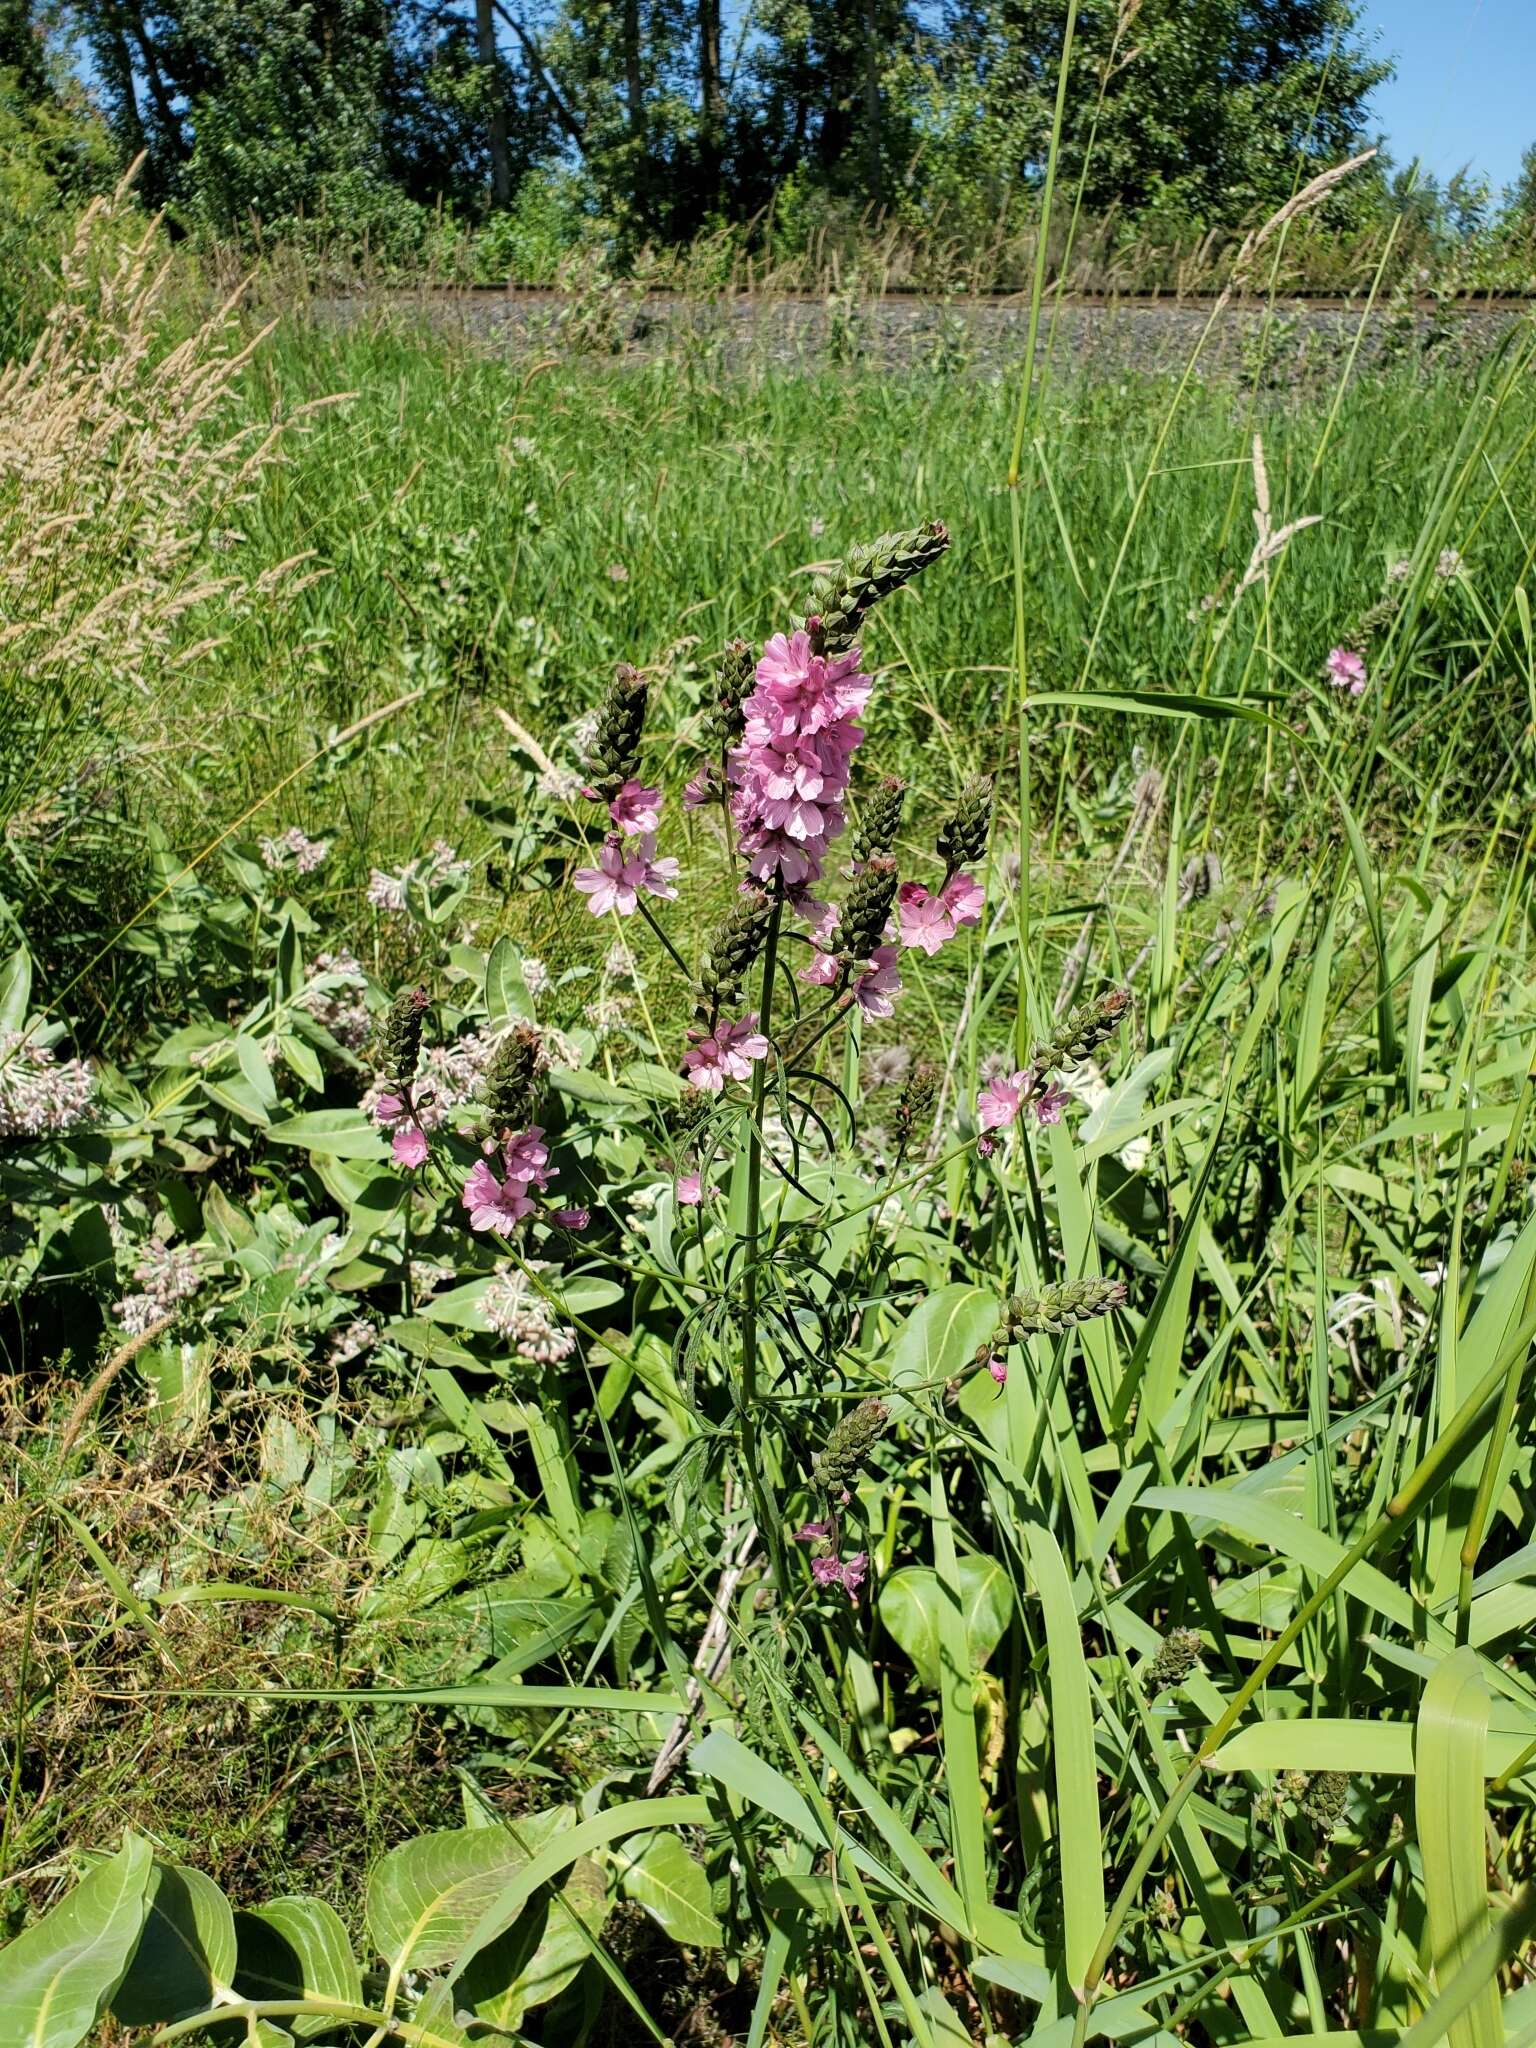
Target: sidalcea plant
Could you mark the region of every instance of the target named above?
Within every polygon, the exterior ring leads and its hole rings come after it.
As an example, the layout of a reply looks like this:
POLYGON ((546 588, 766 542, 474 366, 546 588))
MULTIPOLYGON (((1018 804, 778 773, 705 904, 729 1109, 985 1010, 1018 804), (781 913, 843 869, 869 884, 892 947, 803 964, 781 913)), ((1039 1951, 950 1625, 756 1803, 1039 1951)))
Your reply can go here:
MULTIPOLYGON (((785 1498, 804 1493, 814 1511, 797 1532, 809 1549, 810 1585, 857 1599, 870 1574, 869 1551, 844 1543, 855 1474, 895 1416, 880 1395, 864 1392, 818 1445, 800 1435, 793 1406, 806 1326, 814 1320, 834 1353, 850 1345, 877 1303, 879 1217, 889 1196, 912 1190, 943 1163, 930 1160, 938 1076, 925 1062, 910 1071, 894 1115, 889 1184, 873 1204, 848 1201, 848 1181, 828 1185, 822 1216, 791 1221, 792 1197, 806 1195, 806 1155, 850 1153, 861 1138, 852 1059, 828 1072, 831 1033, 893 1016, 911 955, 929 959, 981 925, 995 794, 988 774, 966 779, 933 831, 934 865, 925 875, 906 874, 908 791, 897 777, 875 780, 849 833, 854 765, 875 685, 856 637, 872 608, 940 560, 950 545, 945 526, 935 521, 857 549, 813 588, 804 616, 753 653, 740 639, 724 648, 698 735, 701 756, 682 793, 685 811, 717 818, 712 843, 731 902, 700 945, 668 935, 657 908, 680 900, 681 858, 664 851, 666 798, 646 774, 647 677, 621 664, 593 720, 578 803, 603 806, 604 832, 592 858, 570 877, 594 918, 642 916, 687 984, 685 1036, 672 1046, 674 1100, 664 1130, 676 1217, 687 1213, 701 1265, 680 1286, 687 1384, 693 1385, 696 1338, 706 1329, 731 1406, 739 1468, 780 1597, 793 1591, 785 1498), (840 1265, 829 1249, 834 1222, 876 1212, 839 1239, 840 1265)), ((520 1230, 583 1231, 593 1219, 590 1205, 555 1208, 556 1150, 539 1108, 550 1066, 538 1029, 512 1025, 488 1053, 475 1104, 456 1119, 479 1148, 466 1168, 438 1152, 470 1230, 505 1239, 522 1281, 579 1330, 547 1265, 517 1251, 520 1230)), ((955 1151, 988 1160, 1010 1125, 1058 1125, 1070 1097, 1058 1078, 1089 1058, 1122 1022, 1130 997, 1114 988, 1076 1008, 1036 1050, 1031 1067, 986 1080, 955 1151)), ((379 1034, 372 1113, 391 1132, 397 1165, 426 1168, 447 1120, 421 1047, 426 991, 400 995, 379 1034)), ((1115 1310, 1126 1298, 1120 1283, 1080 1276, 1010 1302, 975 1365, 1002 1383, 1006 1350, 1028 1332, 1055 1333, 1115 1310)))

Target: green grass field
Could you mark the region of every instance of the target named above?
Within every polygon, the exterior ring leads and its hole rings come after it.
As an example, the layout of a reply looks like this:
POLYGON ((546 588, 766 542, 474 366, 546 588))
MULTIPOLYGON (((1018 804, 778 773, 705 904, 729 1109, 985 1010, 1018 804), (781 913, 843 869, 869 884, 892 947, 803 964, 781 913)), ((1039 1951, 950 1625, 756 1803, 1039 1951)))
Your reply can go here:
POLYGON ((390 328, 341 334, 293 318, 234 377, 221 429, 309 412, 248 477, 154 512, 167 591, 234 574, 195 603, 144 599, 119 638, 70 639, 147 512, 77 471, 0 497, 13 615, 52 621, 19 656, 6 736, 5 1408, 0 1825, 0 2041, 60 2048, 142 2024, 195 2035, 219 2002, 258 2040, 953 2044, 1109 2040, 1488 2048, 1530 2032, 1531 1816, 1536 1777, 1530 1347, 1536 1328, 1536 1236, 1525 1168, 1536 1034, 1531 948, 1533 335, 1518 330, 1476 383, 1414 365, 1304 393, 1204 378, 1095 382, 1057 360, 1027 389, 969 375, 495 359, 390 328), (996 778, 981 918, 929 960, 908 949, 894 1018, 819 1009, 785 919, 741 983, 774 1052, 715 1099, 677 1081, 702 963, 741 879, 717 812, 684 812, 724 642, 786 630, 822 564, 930 517, 947 522, 949 553, 871 611, 861 638, 873 686, 851 793, 855 836, 883 773, 909 785, 893 852, 904 877, 938 878, 935 833, 968 776, 996 778), (431 1047, 536 1026, 550 1052, 538 1122, 586 1230, 470 1231, 459 1196, 486 1101, 467 1086, 409 1173, 360 1110, 392 997, 421 982, 431 1047), (561 792, 619 661, 650 678, 640 774, 661 786, 680 898, 597 920, 571 886, 602 814, 561 792), (977 1138, 977 1089, 1029 1066, 1066 1076, 1066 1115, 977 1138), (95 1062, 91 1116, 38 1129, 30 1045, 95 1062), (1073 1001, 1130 991, 1082 1060, 1053 1042, 1073 1001), (794 1530, 828 1517, 866 1577, 829 1585, 794 1530), (39 541, 46 491, 88 507, 63 550, 39 541), (311 872, 259 849, 290 827, 327 848, 311 872), (706 1680, 693 1744, 671 1739, 695 1662, 706 1680), (1102 1315, 1054 1287, 1114 1281, 1102 1315))

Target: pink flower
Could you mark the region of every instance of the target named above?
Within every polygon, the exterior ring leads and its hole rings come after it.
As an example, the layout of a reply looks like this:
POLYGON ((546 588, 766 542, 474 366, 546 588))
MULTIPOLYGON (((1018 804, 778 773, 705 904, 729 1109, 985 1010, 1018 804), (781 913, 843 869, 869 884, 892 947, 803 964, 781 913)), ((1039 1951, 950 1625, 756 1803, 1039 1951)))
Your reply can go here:
POLYGON ((703 1200, 702 1178, 698 1173, 678 1176, 675 1182, 675 1195, 678 1203, 685 1206, 699 1206, 703 1200))
POLYGON ((824 1521, 806 1522, 796 1533, 794 1539, 798 1542, 807 1543, 829 1537, 831 1533, 831 1523, 824 1521))
POLYGON ((1006 1383, 1007 1375, 1007 1364, 1001 1357, 993 1356, 987 1360, 988 1370, 996 1383, 1000 1386, 1006 1383))
POLYGON ((855 981, 853 993, 863 1014, 872 1018, 887 1018, 893 1014, 896 1000, 903 990, 903 984, 896 965, 898 950, 894 944, 886 944, 877 948, 871 957, 867 971, 855 981))
POLYGON ((403 1099, 398 1093, 386 1092, 378 1096, 373 1107, 373 1117, 381 1127, 392 1128, 406 1116, 406 1107, 403 1099))
POLYGON ((586 1231, 590 1223, 590 1210, 584 1206, 558 1209, 554 1212, 553 1221, 559 1227, 574 1232, 586 1231))
POLYGON ((1351 695, 1357 697, 1363 694, 1367 681, 1366 665, 1362 656, 1357 652, 1343 646, 1335 646, 1328 654, 1325 666, 1329 680, 1337 687, 1346 688, 1351 695))
POLYGON ((550 1178, 548 1146, 543 1142, 543 1127, 531 1127, 506 1139, 503 1151, 505 1173, 508 1180, 537 1184, 542 1191, 550 1178))
POLYGON ((867 1553, 859 1552, 845 1562, 842 1569, 842 1583, 851 1601, 856 1600, 857 1593, 867 1574, 867 1553))
POLYGON ((821 986, 830 986, 837 980, 840 970, 840 963, 835 955, 817 950, 813 952, 809 963, 798 971, 797 978, 803 982, 821 986))
POLYGON ((1011 1125, 1017 1117, 1022 1103, 1032 1083, 1032 1076, 1028 1070, 1019 1070, 1010 1077, 999 1076, 987 1084, 978 1095, 976 1109, 978 1127, 984 1132, 1011 1125))
POLYGON ((502 1181, 487 1161, 482 1159, 476 1163, 466 1180, 462 1195, 463 1204, 468 1212, 471 1227, 476 1230, 508 1231, 518 1222, 533 1212, 534 1205, 528 1196, 526 1183, 510 1179, 502 1181))
MULTIPOLYGON (((817 1584, 823 1586, 840 1585, 847 1594, 851 1602, 856 1601, 858 1592, 867 1574, 867 1553, 860 1552, 845 1560, 835 1554, 814 1558, 811 1563, 812 1576, 817 1584)), ((807 1528, 826 1533, 825 1525, 807 1524, 807 1528)), ((804 1531, 796 1540, 804 1540, 804 1531)))
POLYGON ((809 632, 801 629, 791 635, 777 634, 768 639, 755 673, 756 687, 745 707, 749 721, 760 721, 776 739, 799 733, 814 734, 863 712, 873 680, 859 672, 860 651, 855 647, 837 656, 813 654, 809 632))
POLYGON ((706 763, 685 785, 683 793, 684 808, 690 810, 699 808, 716 800, 720 792, 713 763, 706 763))
POLYGON ((953 936, 955 927, 942 897, 935 897, 921 884, 910 882, 901 885, 897 892, 897 911, 900 940, 903 947, 920 949, 930 956, 936 954, 947 940, 953 936))
POLYGON ((641 888, 660 898, 673 899, 678 893, 675 885, 680 873, 677 859, 670 857, 654 861, 654 835, 648 833, 623 847, 616 832, 607 836, 600 854, 598 867, 578 870, 573 877, 575 888, 588 895, 591 914, 602 915, 613 909, 623 916, 633 915, 641 888))
POLYGON ((751 1062, 767 1058, 768 1041, 757 1029, 757 1015, 753 1013, 733 1022, 722 1019, 712 1033, 684 1054, 684 1063, 690 1085, 705 1092, 721 1093, 727 1079, 744 1080, 750 1078, 751 1062))
POLYGON ((1055 1085, 1048 1085, 1030 1104, 1037 1124, 1043 1127, 1061 1123, 1064 1109, 1070 1098, 1065 1090, 1055 1085))
POLYGON ((654 833, 659 823, 661 796, 659 788, 645 786, 632 777, 625 782, 609 805, 609 814, 615 829, 626 834, 654 833))
POLYGON ((812 1574, 816 1583, 823 1586, 842 1583, 843 1567, 841 1559, 833 1554, 813 1559, 811 1565, 812 1574))
POLYGON ((412 1123, 395 1130, 391 1147, 393 1159, 397 1165, 408 1168, 414 1168, 423 1164, 428 1156, 428 1144, 424 1133, 412 1123))
POLYGON ((957 871, 948 881, 941 892, 940 899, 953 926, 957 928, 978 925, 984 901, 984 890, 982 885, 963 871, 957 871))

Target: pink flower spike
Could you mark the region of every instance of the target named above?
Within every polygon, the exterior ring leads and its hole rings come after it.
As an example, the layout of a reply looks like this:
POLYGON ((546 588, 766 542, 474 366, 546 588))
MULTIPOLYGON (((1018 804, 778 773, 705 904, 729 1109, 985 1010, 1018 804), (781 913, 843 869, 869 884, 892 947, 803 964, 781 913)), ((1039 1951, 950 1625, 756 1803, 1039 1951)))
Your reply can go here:
POLYGON ((856 1602, 858 1593, 867 1573, 867 1554, 861 1551, 847 1560, 842 1566, 841 1581, 850 1601, 856 1602))
POLYGON ((751 1062, 767 1058, 768 1040, 757 1029, 757 1014, 752 1013, 734 1022, 722 1019, 711 1034, 685 1053, 683 1062, 690 1085, 705 1092, 719 1094, 728 1079, 745 1081, 751 1076, 751 1062))
POLYGON ((636 779, 632 778, 625 782, 609 805, 610 818, 615 828, 624 834, 639 834, 654 833, 659 823, 661 796, 659 788, 645 786, 636 779))
POLYGON ((589 1226, 591 1218, 589 1209, 583 1206, 560 1209, 554 1212, 553 1221, 559 1227, 574 1232, 585 1231, 589 1226))
POLYGON ((1325 666, 1328 677, 1335 687, 1346 688, 1353 697, 1363 695, 1367 681, 1366 665, 1362 656, 1357 652, 1343 646, 1335 646, 1328 654, 1325 666))
POLYGON ((1036 1123, 1042 1127, 1060 1124, 1063 1112, 1070 1098, 1065 1089, 1052 1085, 1046 1087, 1030 1104, 1036 1123))
POLYGON ((905 883, 897 890, 897 912, 900 940, 902 947, 920 949, 931 957, 954 935, 954 926, 942 897, 935 897, 921 884, 905 883))
POLYGON ((939 899, 954 927, 979 925, 984 899, 984 889, 980 883, 963 871, 957 871, 944 886, 939 899))
POLYGON ((1019 1070, 1010 1077, 1000 1076, 987 1084, 978 1094, 976 1109, 978 1128, 984 1132, 998 1129, 1012 1124, 1018 1116, 1022 1101, 1032 1079, 1028 1070, 1019 1070))
POLYGON ((837 980, 841 965, 835 955, 817 951, 812 954, 809 963, 798 971, 797 978, 803 982, 821 986, 830 986, 837 980))
POLYGON ((403 1098, 397 1093, 387 1092, 380 1095, 375 1102, 372 1113, 375 1121, 384 1128, 391 1128, 405 1118, 406 1110, 403 1098))
POLYGON ((824 1521, 806 1522, 796 1533, 793 1540, 803 1543, 812 1542, 831 1536, 831 1523, 824 1521))
POLYGON ((428 1142, 423 1132, 413 1124, 402 1126, 394 1133, 391 1149, 395 1164, 408 1168, 420 1167, 428 1157, 428 1142))
POLYGON ((904 986, 897 967, 898 949, 894 944, 886 944, 877 948, 871 957, 867 971, 855 982, 853 993, 863 1015, 873 1018, 888 1018, 893 1014, 896 1002, 904 986))
POLYGON ((473 1229, 505 1232, 534 1211, 534 1204, 528 1197, 526 1184, 513 1180, 503 1182, 485 1160, 480 1160, 472 1169, 464 1185, 462 1200, 473 1229))
POLYGON ((999 1386, 1005 1385, 1007 1378, 1007 1364, 1001 1357, 994 1356, 987 1360, 988 1371, 999 1386))

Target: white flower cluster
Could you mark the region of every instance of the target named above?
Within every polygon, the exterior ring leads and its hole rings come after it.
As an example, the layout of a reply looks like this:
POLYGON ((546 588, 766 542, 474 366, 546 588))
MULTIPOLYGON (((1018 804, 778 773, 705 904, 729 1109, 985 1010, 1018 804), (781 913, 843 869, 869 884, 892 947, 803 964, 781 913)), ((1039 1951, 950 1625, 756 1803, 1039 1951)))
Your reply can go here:
POLYGON ((392 915, 406 911, 408 891, 413 885, 423 891, 464 881, 470 873, 470 862, 459 858, 455 850, 446 840, 438 839, 427 854, 407 863, 397 875, 373 868, 366 892, 368 903, 392 915))
POLYGON ((33 1137, 64 1131, 80 1123, 88 1115, 95 1092, 95 1077, 81 1059, 57 1060, 51 1049, 19 1031, 0 1032, 0 1135, 33 1137))
POLYGON ((202 1283, 202 1270, 196 1250, 183 1246, 169 1246, 153 1236, 145 1241, 132 1274, 139 1291, 129 1293, 114 1304, 112 1313, 130 1337, 142 1334, 179 1302, 194 1294, 202 1283))
POLYGON ((332 1331, 327 1350, 327 1363, 339 1367, 364 1355, 376 1345, 379 1339, 379 1331, 371 1321, 365 1318, 356 1318, 347 1324, 332 1331))
POLYGON ((291 866, 297 873, 306 874, 317 868, 326 859, 330 842, 310 840, 296 825, 275 837, 261 837, 258 843, 264 865, 270 870, 282 870, 291 866))
POLYGON ((371 1021, 364 997, 366 978, 360 962, 346 949, 319 953, 306 974, 306 986, 295 1000, 304 1009, 345 1049, 356 1051, 366 1042, 371 1030, 371 1021))
MULTIPOLYGON (((481 1308, 491 1329, 507 1340, 516 1356, 533 1363, 557 1364, 576 1350, 576 1334, 556 1321, 550 1307, 521 1271, 502 1266, 497 1268, 481 1300, 481 1308)), ((546 1262, 531 1262, 531 1271, 550 1270, 546 1262)))
POLYGON ((539 795, 554 801, 568 803, 581 795, 584 785, 583 775, 574 770, 555 765, 539 774, 536 786, 539 795))

